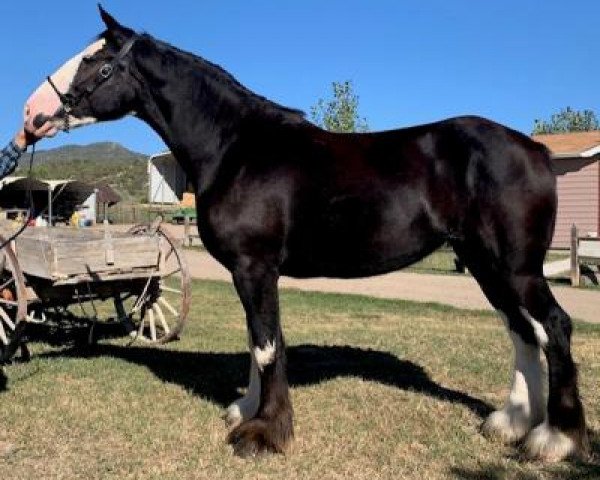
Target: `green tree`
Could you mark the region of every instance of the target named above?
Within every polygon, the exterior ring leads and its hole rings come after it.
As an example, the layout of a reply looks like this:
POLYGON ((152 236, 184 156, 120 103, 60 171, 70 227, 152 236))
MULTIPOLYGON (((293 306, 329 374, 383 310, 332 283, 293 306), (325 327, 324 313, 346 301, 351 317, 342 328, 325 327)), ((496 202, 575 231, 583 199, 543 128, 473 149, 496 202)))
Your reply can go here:
POLYGON ((560 112, 552 115, 549 121, 535 119, 534 124, 532 135, 546 134, 600 130, 600 123, 592 110, 581 110, 583 111, 574 110, 570 107, 566 107, 565 109, 561 109, 560 112))
POLYGON ((365 118, 360 117, 358 110, 359 97, 354 92, 352 82, 348 80, 343 82, 332 82, 333 97, 329 100, 319 99, 317 103, 310 108, 310 115, 312 119, 316 124, 325 129, 334 132, 346 133, 357 132, 364 132, 368 131, 368 125, 365 118))

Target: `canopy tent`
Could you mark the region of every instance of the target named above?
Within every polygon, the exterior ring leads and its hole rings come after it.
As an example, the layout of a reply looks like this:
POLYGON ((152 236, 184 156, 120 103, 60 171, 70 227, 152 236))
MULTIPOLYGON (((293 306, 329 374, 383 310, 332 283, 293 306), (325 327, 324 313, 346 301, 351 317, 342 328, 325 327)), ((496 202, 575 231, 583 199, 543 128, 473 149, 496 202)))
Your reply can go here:
POLYGON ((0 209, 17 209, 28 210, 33 202, 34 218, 41 214, 47 218, 50 224, 55 221, 66 221, 78 207, 85 204, 92 210, 91 215, 95 219, 97 203, 110 206, 122 200, 118 194, 107 184, 94 185, 76 180, 43 180, 26 177, 7 177, 0 181, 0 209), (31 199, 28 197, 31 192, 31 199))

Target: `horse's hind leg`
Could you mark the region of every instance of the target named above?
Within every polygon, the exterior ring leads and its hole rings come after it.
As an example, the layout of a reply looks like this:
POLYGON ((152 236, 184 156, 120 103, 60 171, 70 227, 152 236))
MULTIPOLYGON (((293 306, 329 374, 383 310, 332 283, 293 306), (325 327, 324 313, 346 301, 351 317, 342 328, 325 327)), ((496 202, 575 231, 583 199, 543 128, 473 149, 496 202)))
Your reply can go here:
POLYGON ((529 433, 524 442, 526 452, 530 457, 556 461, 576 454, 585 455, 588 449, 583 408, 578 393, 576 368, 570 352, 571 320, 556 302, 541 272, 541 266, 531 271, 516 269, 507 261, 490 254, 490 249, 477 244, 458 246, 457 251, 475 277, 493 306, 498 310, 506 323, 515 348, 515 369, 509 397, 505 406, 491 415, 484 424, 484 432, 495 434, 508 441, 519 441, 529 433), (548 363, 549 379, 548 400, 545 408, 543 402, 543 378, 539 355, 541 347, 548 363))
POLYGON ((549 390, 546 419, 530 433, 525 442, 526 451, 531 457, 552 460, 560 460, 571 455, 588 456, 589 450, 583 407, 579 397, 577 382, 577 370, 570 351, 572 327, 570 317, 556 302, 544 278, 540 277, 532 281, 526 288, 524 303, 529 320, 535 330, 545 354, 548 366, 549 390))

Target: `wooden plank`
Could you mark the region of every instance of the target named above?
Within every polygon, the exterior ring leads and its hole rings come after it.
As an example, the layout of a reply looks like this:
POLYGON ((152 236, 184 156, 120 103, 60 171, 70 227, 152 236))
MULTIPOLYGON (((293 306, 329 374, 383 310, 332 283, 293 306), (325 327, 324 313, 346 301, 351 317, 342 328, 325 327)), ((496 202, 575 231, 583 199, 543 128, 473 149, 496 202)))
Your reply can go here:
POLYGON ((571 268, 571 286, 580 286, 580 272, 578 254, 578 233, 577 228, 574 223, 571 228, 571 244, 570 248, 571 268))
POLYGON ((57 279, 53 282, 53 286, 59 286, 74 285, 85 282, 105 282, 123 280, 131 280, 152 277, 157 277, 161 274, 154 269, 148 269, 144 270, 142 269, 138 271, 116 272, 111 271, 109 272, 101 272, 92 276, 84 274, 80 275, 75 275, 65 278, 57 279))
POLYGON ((600 238, 592 237, 579 237, 578 242, 578 248, 579 264, 591 264, 600 265, 600 238))
POLYGON ((580 256, 583 256, 600 258, 600 238, 579 238, 579 246, 578 251, 580 256))
MULTIPOLYGON (((120 275, 124 272, 131 272, 137 269, 157 270, 160 254, 158 236, 146 235, 134 235, 116 232, 107 237, 103 231, 81 230, 66 228, 51 228, 33 227, 27 229, 15 240, 15 248, 21 268, 25 274, 56 281, 76 276, 89 279, 104 278, 112 273, 120 275)), ((6 230, 0 224, 0 231, 6 230)))
POLYGON ((23 272, 29 274, 45 278, 51 278, 53 256, 51 246, 48 242, 32 237, 26 237, 22 238, 17 238, 15 247, 19 264, 23 272))
POLYGON ((57 263, 54 275, 63 277, 76 274, 95 273, 128 269, 156 266, 158 259, 158 239, 154 237, 138 237, 130 236, 111 239, 112 254, 108 259, 106 254, 107 240, 91 240, 83 242, 58 242, 54 244, 56 255, 57 263))

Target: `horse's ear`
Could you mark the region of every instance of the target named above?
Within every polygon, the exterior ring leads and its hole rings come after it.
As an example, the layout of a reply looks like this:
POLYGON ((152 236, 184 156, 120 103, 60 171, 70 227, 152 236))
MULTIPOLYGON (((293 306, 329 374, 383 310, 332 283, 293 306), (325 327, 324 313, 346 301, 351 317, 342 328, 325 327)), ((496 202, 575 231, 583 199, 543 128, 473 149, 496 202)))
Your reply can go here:
POLYGON ((98 4, 100 15, 107 28, 106 35, 108 39, 113 41, 119 45, 123 43, 136 32, 122 25, 111 15, 103 8, 101 4, 98 4))

